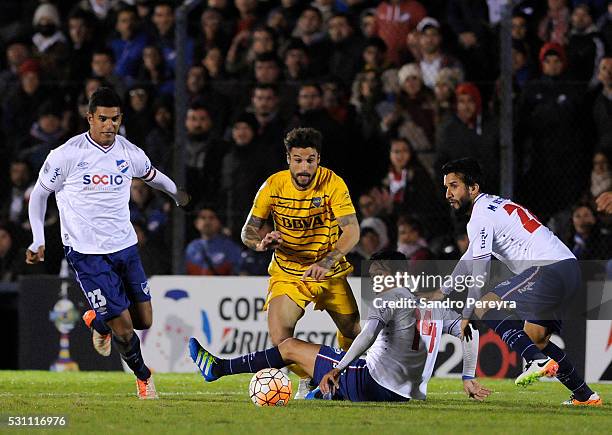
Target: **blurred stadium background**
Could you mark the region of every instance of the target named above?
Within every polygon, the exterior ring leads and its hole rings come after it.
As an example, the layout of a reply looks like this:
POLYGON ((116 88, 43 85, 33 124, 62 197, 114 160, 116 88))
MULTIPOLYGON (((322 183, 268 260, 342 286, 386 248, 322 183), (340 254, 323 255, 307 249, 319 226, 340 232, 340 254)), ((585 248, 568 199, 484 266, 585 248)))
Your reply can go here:
MULTIPOLYGON (((142 335, 144 357, 156 371, 191 371, 185 353, 185 337, 196 334, 221 354, 232 355, 263 348, 267 339, 263 302, 269 253, 248 252, 240 242, 240 231, 256 191, 267 176, 285 167, 283 133, 296 126, 316 127, 324 134, 322 164, 341 175, 349 186, 361 223, 361 242, 350 255, 358 277, 360 263, 382 247, 396 248, 412 259, 457 260, 468 245, 464 222, 454 222, 442 198, 440 167, 446 160, 467 156, 479 158, 486 175, 485 191, 511 196, 535 213, 582 259, 604 261, 594 273, 603 278, 612 248, 610 217, 596 213, 592 199, 612 188, 612 1, 600 0, 497 1, 475 0, 268 0, 151 1, 147 0, 0 1, 0 123, 0 324, 8 342, 0 357, 1 369, 84 370, 121 369, 120 358, 100 358, 89 345, 89 333, 79 319, 87 304, 63 262, 57 209, 51 198, 46 221, 47 261, 35 267, 24 265, 24 249, 30 242, 27 207, 29 193, 47 153, 88 126, 84 117, 88 98, 98 86, 110 85, 124 97, 124 135, 147 152, 153 163, 192 193, 197 205, 193 213, 173 209, 168 200, 141 182, 133 182, 130 209, 145 270, 150 275, 155 315, 154 328, 142 335)), ((612 321, 577 319, 564 337, 556 337, 590 381, 612 381, 612 321)), ((482 331, 479 376, 514 377, 522 370, 520 358, 493 334, 482 331)), ((300 323, 302 337, 332 345, 335 331, 326 315, 309 312, 300 323)), ((459 375, 461 347, 447 337, 438 362, 437 375, 459 375)), ((359 280, 354 277, 353 288, 359 293, 359 280)))

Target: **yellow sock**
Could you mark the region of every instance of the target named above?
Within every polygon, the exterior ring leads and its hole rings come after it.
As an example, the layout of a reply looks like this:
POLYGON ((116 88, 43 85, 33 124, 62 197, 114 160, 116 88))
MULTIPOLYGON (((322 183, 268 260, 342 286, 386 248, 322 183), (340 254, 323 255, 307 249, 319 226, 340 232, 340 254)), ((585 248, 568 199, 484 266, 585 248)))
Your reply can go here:
POLYGON ((347 351, 352 343, 353 339, 343 336, 339 330, 338 330, 336 334, 337 340, 339 346, 342 350, 347 351))
POLYGON ((297 364, 292 364, 288 366, 287 366, 290 370, 302 379, 311 377, 297 364))

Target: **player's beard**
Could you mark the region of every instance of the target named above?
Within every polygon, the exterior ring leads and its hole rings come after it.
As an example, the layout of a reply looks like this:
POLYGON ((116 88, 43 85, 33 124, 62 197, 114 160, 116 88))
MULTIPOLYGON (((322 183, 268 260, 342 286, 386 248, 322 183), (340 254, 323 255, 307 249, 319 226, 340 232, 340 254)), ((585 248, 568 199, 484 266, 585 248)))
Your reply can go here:
POLYGON ((306 188, 311 182, 313 177, 314 176, 308 173, 302 172, 301 173, 293 174, 292 175, 294 182, 299 186, 303 188, 306 188), (301 182, 300 183, 299 177, 301 176, 307 176, 308 178, 306 182, 305 183, 301 182))
POLYGON ((459 203, 459 207, 457 208, 451 206, 453 213, 455 217, 459 218, 463 217, 467 215, 470 209, 471 203, 469 197, 465 197, 467 198, 462 198, 456 201, 459 203))

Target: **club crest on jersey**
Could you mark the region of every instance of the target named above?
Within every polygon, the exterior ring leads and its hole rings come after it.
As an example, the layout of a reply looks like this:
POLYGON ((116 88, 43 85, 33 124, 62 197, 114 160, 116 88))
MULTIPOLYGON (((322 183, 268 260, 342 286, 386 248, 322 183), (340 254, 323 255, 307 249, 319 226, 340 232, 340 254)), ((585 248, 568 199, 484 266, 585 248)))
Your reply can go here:
POLYGON ((149 295, 150 291, 150 287, 147 281, 141 283, 141 290, 147 295, 149 295))
POLYGON ((128 162, 124 160, 116 160, 117 167, 120 172, 125 173, 126 173, 129 168, 129 162, 128 162))
POLYGON ((83 161, 77 164, 77 166, 78 168, 83 169, 87 168, 89 164, 88 162, 84 161, 83 161))
POLYGON ((44 165, 43 173, 47 174, 49 172, 50 168, 50 166, 48 162, 44 165))
POLYGON ((320 206, 322 202, 322 198, 320 197, 315 197, 313 198, 312 199, 312 204, 314 207, 318 207, 320 206))

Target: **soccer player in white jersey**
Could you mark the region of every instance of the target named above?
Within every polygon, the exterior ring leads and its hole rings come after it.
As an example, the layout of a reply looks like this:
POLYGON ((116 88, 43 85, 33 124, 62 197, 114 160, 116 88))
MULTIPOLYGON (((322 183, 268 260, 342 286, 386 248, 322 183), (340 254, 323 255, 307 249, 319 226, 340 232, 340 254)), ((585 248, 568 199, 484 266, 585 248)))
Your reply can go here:
MULTIPOLYGON (((401 307, 398 303, 416 299, 409 289, 388 287, 381 292, 378 301, 371 307, 365 326, 346 352, 327 346, 310 343, 294 338, 288 338, 275 347, 228 360, 214 357, 192 337, 189 346, 191 356, 207 382, 212 382, 223 376, 241 373, 254 373, 268 367, 281 368, 293 363, 297 364, 318 384, 322 393, 338 399, 354 401, 407 401, 411 399, 424 400, 426 396, 426 384, 430 377, 438 348, 431 340, 440 339, 433 326, 424 334, 430 336, 424 341, 418 330, 417 307, 401 307), (366 350, 368 354, 364 360, 359 358, 366 350)), ((474 379, 478 348, 477 332, 470 329, 477 339, 463 339, 464 363, 464 389, 469 396, 477 400, 483 400, 491 393, 474 379)), ((383 275, 392 274, 400 262, 407 266, 406 258, 400 252, 381 252, 372 257, 371 274, 383 275)), ((457 313, 438 314, 439 333, 446 329, 459 336, 461 319, 457 313)))
POLYGON ((157 395, 151 374, 141 355, 139 339, 133 329, 147 329, 151 326, 152 314, 148 283, 137 250, 137 238, 131 222, 128 205, 132 178, 141 178, 150 186, 165 192, 180 206, 186 206, 190 198, 186 192, 178 190, 174 182, 153 167, 143 151, 123 137, 117 134, 122 121, 121 100, 112 89, 103 87, 93 94, 89 102, 87 118, 90 128, 88 132, 76 136, 50 152, 40 172, 29 202, 29 218, 34 239, 26 252, 26 263, 33 264, 43 260, 45 247, 44 220, 48 195, 54 192, 60 215, 61 233, 66 259, 74 270, 78 281, 92 309, 83 317, 93 334, 94 348, 103 355, 110 355, 111 337, 123 359, 136 375, 138 397, 142 399, 155 399, 157 395))
MULTIPOLYGON (((442 169, 447 200, 457 215, 470 215, 467 230, 469 241, 468 249, 454 269, 452 282, 457 282, 456 277, 473 276, 475 284, 468 290, 468 298, 481 301, 481 307, 467 304, 461 321, 465 324, 473 316, 480 319, 498 334, 509 346, 523 357, 527 363, 526 370, 515 381, 516 385, 527 386, 543 376, 555 376, 573 393, 565 405, 601 406, 601 397, 594 393, 577 373, 563 350, 549 340, 552 333, 560 332, 566 304, 581 287, 581 276, 578 262, 570 250, 528 210, 508 199, 486 194, 481 191, 482 172, 476 160, 466 158, 447 163, 442 169), (512 278, 497 285, 489 292, 483 295, 492 256, 500 260, 516 275, 512 278), (502 309, 488 309, 495 303, 502 309)), ((453 287, 442 287, 433 299, 440 299, 454 291, 453 287)))

